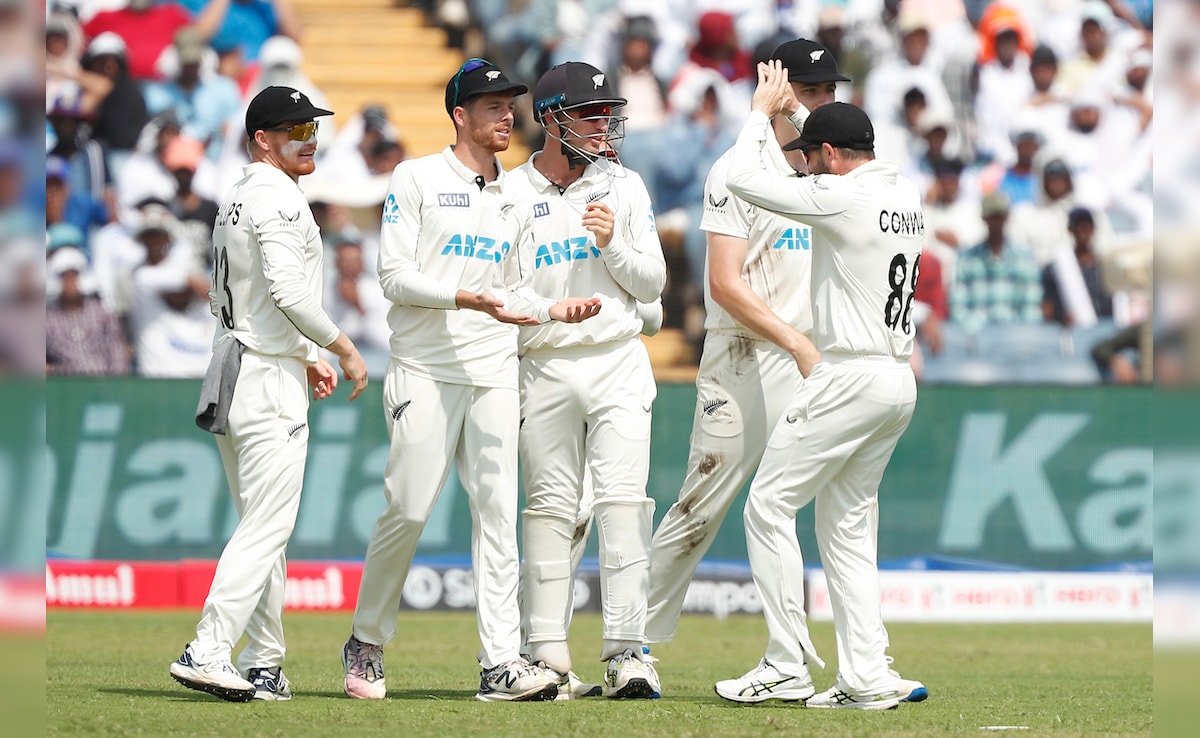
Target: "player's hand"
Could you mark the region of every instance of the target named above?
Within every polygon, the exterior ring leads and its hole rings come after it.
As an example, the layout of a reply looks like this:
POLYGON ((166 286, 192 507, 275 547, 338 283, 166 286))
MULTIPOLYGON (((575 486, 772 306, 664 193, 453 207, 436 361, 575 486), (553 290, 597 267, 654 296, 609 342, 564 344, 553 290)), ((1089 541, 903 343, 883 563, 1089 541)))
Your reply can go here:
POLYGON ((773 117, 783 111, 786 97, 791 94, 790 85, 787 78, 787 71, 780 60, 771 60, 757 65, 758 83, 752 98, 752 109, 764 113, 769 118, 773 117))
POLYGON ((591 298, 567 298, 550 307, 549 314, 552 320, 567 323, 579 323, 598 314, 601 308, 601 300, 597 297, 591 298))
POLYGON ((306 366, 307 381, 312 390, 312 400, 320 400, 331 396, 338 383, 338 379, 335 369, 323 358, 319 358, 317 363, 306 366))
POLYGON ((514 313, 506 309, 504 301, 487 291, 473 294, 468 293, 465 300, 461 299, 463 293, 460 293, 459 307, 478 310, 487 313, 500 322, 523 326, 539 325, 539 321, 536 317, 514 313))
POLYGON ((815 365, 821 361, 821 354, 809 338, 799 331, 795 331, 788 342, 787 349, 795 361, 802 376, 806 378, 810 375, 815 365))
POLYGON ((364 361, 355 347, 350 354, 339 358, 339 364, 346 380, 353 382, 354 387, 348 399, 352 402, 361 394, 368 384, 367 368, 364 361))
POLYGON ((612 210, 605 204, 601 202, 593 202, 588 204, 582 220, 582 225, 594 235, 597 247, 603 249, 610 243, 613 234, 615 218, 612 210))

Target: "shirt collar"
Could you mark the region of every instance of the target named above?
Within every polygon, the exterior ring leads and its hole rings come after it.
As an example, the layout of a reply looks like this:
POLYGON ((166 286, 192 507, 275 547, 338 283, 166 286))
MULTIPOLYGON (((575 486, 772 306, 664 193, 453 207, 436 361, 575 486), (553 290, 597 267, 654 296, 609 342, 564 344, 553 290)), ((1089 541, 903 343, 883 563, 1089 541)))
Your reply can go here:
MULTIPOLYGON (((443 156, 451 169, 466 183, 477 185, 477 180, 481 175, 467 167, 455 154, 452 146, 447 145, 443 150, 443 156)), ((497 170, 497 177, 485 185, 485 189, 494 187, 499 188, 502 184, 505 175, 505 171, 498 158, 493 157, 497 170)))
MULTIPOLYGON (((534 165, 534 161, 541 151, 533 153, 528 161, 528 168, 530 180, 536 190, 540 193, 544 193, 552 189, 558 191, 559 187, 543 175, 534 165)), ((589 163, 585 169, 582 176, 565 189, 572 189, 582 186, 586 187, 592 185, 594 181, 604 175, 593 163, 589 163)))

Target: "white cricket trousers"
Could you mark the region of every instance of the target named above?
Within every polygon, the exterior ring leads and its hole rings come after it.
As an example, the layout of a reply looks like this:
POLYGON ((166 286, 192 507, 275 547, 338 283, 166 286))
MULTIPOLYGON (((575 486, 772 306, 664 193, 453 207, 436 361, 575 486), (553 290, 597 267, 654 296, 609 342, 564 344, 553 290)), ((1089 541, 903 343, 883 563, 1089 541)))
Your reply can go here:
POLYGON ((890 689, 893 682, 885 656, 887 638, 882 619, 877 558, 878 488, 888 462, 911 419, 916 399, 915 378, 907 362, 885 358, 826 355, 802 384, 773 431, 747 500, 744 519, 749 559, 770 635, 765 657, 783 673, 802 674, 807 653, 809 662, 823 664, 811 643, 804 610, 803 560, 795 528, 797 511, 815 499, 815 532, 829 591, 836 635, 839 686, 864 696, 890 689))
MULTIPOLYGON (((654 501, 646 496, 649 462, 652 405, 657 392, 646 348, 637 337, 622 342, 526 355, 520 363, 521 417, 520 446, 527 504, 523 517, 523 601, 530 643, 537 659, 538 642, 566 642, 574 574, 571 559, 573 539, 586 535, 586 526, 577 530, 585 466, 591 478, 599 534, 603 639, 640 645, 644 636, 649 567, 649 553, 654 501)), ((559 659, 550 665, 563 672, 571 665, 559 659)))
POLYGON ((395 637, 402 590, 421 535, 454 462, 469 500, 472 518, 471 553, 482 666, 487 669, 520 657, 520 616, 517 595, 519 560, 516 531, 517 499, 517 444, 519 401, 516 389, 481 387, 440 382, 408 373, 394 361, 390 364, 383 391, 383 401, 390 442, 384 485, 387 504, 376 523, 368 548, 352 628, 353 635, 361 641, 382 646, 395 637))
POLYGON ((706 337, 696 381, 697 394, 686 474, 677 502, 670 507, 656 529, 652 542, 650 586, 645 640, 650 643, 673 641, 688 588, 698 565, 710 547, 732 503, 758 467, 770 432, 803 379, 793 359, 785 350, 767 341, 710 332, 706 337))
POLYGON ((245 350, 229 411, 227 433, 215 436, 239 521, 220 557, 210 591, 204 605, 192 651, 198 663, 230 658, 236 644, 245 633, 249 643, 237 659, 240 671, 283 665, 285 650, 282 617, 286 569, 285 551, 297 519, 307 454, 308 437, 307 416, 309 404, 304 360, 264 355, 245 350))

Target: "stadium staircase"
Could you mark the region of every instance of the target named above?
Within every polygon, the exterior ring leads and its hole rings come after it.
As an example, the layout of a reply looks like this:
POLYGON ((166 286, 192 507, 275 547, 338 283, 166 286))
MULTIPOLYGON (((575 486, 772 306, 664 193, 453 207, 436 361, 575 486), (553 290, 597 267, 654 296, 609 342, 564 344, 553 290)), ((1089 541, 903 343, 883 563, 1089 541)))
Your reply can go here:
MULTIPOLYGON (((341 122, 370 103, 382 103, 400 132, 409 158, 437 152, 453 140, 454 130, 444 110, 444 86, 466 58, 460 50, 448 46, 446 32, 431 25, 428 16, 418 8, 399 6, 397 0, 292 0, 303 28, 301 43, 304 71, 329 99, 341 122)), ((657 377, 662 381, 693 381, 695 374, 694 352, 679 326, 680 309, 669 303, 666 325, 658 335, 645 340, 657 377)), ((530 149, 516 141, 500 158, 504 166, 511 169, 528 159, 530 149)), ((663 239, 667 252, 682 251, 682 234, 666 232, 663 239)))
MULTIPOLYGON (((292 0, 303 28, 301 43, 305 72, 326 95, 343 121, 370 103, 383 103, 393 123, 398 127, 409 157, 435 153, 453 140, 453 127, 444 110, 444 86, 465 59, 460 50, 448 47, 445 31, 432 26, 424 12, 417 8, 397 6, 396 0, 292 0)), ((500 158, 506 167, 514 167, 528 158, 528 149, 516 143, 500 158)))

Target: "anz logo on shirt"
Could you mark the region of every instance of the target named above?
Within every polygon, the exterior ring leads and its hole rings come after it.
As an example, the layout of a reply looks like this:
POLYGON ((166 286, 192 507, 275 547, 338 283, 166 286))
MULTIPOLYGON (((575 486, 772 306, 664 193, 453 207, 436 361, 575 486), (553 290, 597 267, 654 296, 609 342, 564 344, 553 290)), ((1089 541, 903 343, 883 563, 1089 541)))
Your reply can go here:
POLYGON ((773 249, 800 250, 806 251, 811 249, 811 229, 807 227, 795 227, 784 230, 783 232, 773 245, 773 249))
POLYGON ((400 208, 393 193, 388 193, 383 209, 383 215, 382 222, 385 224, 394 224, 399 223, 400 217, 400 208))
POLYGON ((579 261, 591 258, 597 258, 601 256, 600 250, 594 245, 589 245, 589 237, 572 237, 562 240, 539 245, 536 250, 534 270, 566 262, 579 261))
POLYGON ((496 239, 468 234, 456 234, 446 243, 441 252, 442 256, 456 256, 466 258, 470 258, 499 263, 511 248, 511 244, 507 241, 497 245, 496 239))

